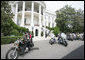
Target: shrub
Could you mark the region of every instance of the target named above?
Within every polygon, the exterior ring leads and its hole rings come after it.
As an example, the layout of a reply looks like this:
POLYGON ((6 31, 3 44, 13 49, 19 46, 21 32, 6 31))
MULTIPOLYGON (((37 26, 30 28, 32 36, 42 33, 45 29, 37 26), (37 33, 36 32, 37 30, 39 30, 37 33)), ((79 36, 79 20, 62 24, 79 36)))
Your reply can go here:
POLYGON ((55 26, 53 32, 55 36, 59 35, 57 34, 60 33, 60 29, 56 26, 56 28, 55 26))
POLYGON ((23 33, 19 33, 18 36, 23 36, 23 33))
POLYGON ((54 28, 47 27, 45 27, 51 31, 53 31, 54 35, 56 36, 59 35, 57 34, 61 32, 60 31, 59 27, 55 26, 54 28))
POLYGON ((7 36, 3 36, 5 37, 1 37, 1 44, 5 44, 14 43, 17 39, 23 37, 21 36, 17 36, 13 37, 7 36))
POLYGON ((46 26, 46 28, 50 30, 50 31, 55 29, 53 28, 51 28, 46 26))
POLYGON ((19 34, 18 30, 14 29, 9 33, 12 35, 18 36, 19 34))
POLYGON ((20 27, 20 31, 21 33, 26 32, 28 31, 26 30, 30 31, 24 27, 20 27))

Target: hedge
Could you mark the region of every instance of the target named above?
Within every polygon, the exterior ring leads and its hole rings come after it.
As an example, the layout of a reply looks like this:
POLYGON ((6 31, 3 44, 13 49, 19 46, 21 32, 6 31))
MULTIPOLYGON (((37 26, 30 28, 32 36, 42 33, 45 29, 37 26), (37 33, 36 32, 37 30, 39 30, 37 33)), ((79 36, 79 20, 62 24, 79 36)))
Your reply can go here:
POLYGON ((1 37, 1 44, 7 44, 14 43, 17 39, 23 37, 21 36, 17 36, 13 37, 7 36, 3 36, 5 37, 1 37))

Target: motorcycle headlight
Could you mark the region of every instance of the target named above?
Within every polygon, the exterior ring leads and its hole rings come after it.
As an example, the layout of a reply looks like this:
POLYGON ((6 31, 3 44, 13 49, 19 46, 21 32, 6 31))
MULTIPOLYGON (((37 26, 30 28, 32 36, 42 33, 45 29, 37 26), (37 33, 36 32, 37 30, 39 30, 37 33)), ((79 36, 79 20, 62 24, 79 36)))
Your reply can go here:
POLYGON ((16 40, 14 43, 14 46, 18 46, 19 44, 18 40, 17 42, 16 40))
POLYGON ((18 46, 20 44, 15 43, 14 46, 18 46))

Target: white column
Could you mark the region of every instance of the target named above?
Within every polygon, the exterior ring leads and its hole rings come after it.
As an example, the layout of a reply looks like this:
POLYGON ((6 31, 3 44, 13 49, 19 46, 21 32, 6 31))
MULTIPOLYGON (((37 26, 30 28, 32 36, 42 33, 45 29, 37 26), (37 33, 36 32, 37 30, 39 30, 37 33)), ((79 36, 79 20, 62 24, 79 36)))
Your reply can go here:
POLYGON ((25 17, 24 19, 25 13, 25 1, 23 1, 23 3, 22 14, 21 26, 23 27, 24 25, 24 21, 25 17))
POLYGON ((45 38, 45 8, 43 8, 43 21, 44 28, 43 31, 44 29, 43 33, 45 38))
POLYGON ((52 27, 52 16, 51 18, 51 29, 52 27))
POLYGON ((39 5, 39 25, 41 28, 41 5, 39 5))
POLYGON ((55 21, 56 17, 54 17, 54 28, 57 24, 55 21))
POLYGON ((18 7, 18 3, 16 3, 16 7, 15 18, 15 22, 17 25, 17 17, 18 7))
POLYGON ((33 15, 34 9, 34 2, 32 0, 32 3, 31 10, 32 8, 31 13, 31 27, 35 26, 34 25, 33 21, 34 17, 34 13, 33 15))
POLYGON ((39 35, 37 36, 41 36, 41 5, 39 5, 39 35))
POLYGON ((51 17, 49 17, 50 29, 51 27, 51 17))
POLYGON ((45 15, 46 19, 45 21, 46 25, 47 27, 48 25, 48 17, 49 16, 45 15))
POLYGON ((46 23, 48 27, 49 25, 49 15, 47 15, 47 23, 46 23))
POLYGON ((34 2, 32 0, 31 11, 31 28, 33 28, 34 38, 35 36, 35 32, 34 29, 35 31, 34 26, 33 20, 34 18, 34 12, 33 14, 34 10, 34 2))
POLYGON ((50 15, 50 28, 52 28, 52 17, 50 15))

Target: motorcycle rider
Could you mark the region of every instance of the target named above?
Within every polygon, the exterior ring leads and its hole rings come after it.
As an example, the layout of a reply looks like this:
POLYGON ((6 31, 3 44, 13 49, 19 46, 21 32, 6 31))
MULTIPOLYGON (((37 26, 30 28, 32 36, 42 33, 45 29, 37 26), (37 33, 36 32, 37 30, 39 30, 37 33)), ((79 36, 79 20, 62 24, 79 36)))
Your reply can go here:
POLYGON ((28 32, 29 39, 32 43, 32 34, 31 36, 30 32, 28 32))
POLYGON ((21 47, 22 49, 23 54, 25 54, 25 52, 24 52, 26 47, 28 47, 29 50, 29 36, 26 31, 23 39, 23 43, 24 45, 23 46, 25 47, 21 47))
POLYGON ((62 42, 62 40, 61 39, 66 39, 66 34, 62 32, 60 32, 60 34, 58 34, 58 40, 59 40, 59 42, 62 42), (61 38, 61 39, 60 38, 61 38))
POLYGON ((23 43, 24 45, 23 46, 25 47, 20 47, 22 50, 23 55, 25 52, 24 52, 26 47, 28 47, 29 51, 30 49, 30 45, 32 41, 32 36, 28 30, 27 33, 26 31, 23 39, 23 43))
POLYGON ((32 35, 29 31, 28 33, 31 46, 34 46, 32 39, 32 35))
POLYGON ((30 45, 32 42, 32 36, 28 30, 26 34, 27 38, 27 46, 30 51, 30 45))
POLYGON ((50 34, 51 39, 55 40, 53 41, 56 42, 55 36, 51 31, 50 34))

